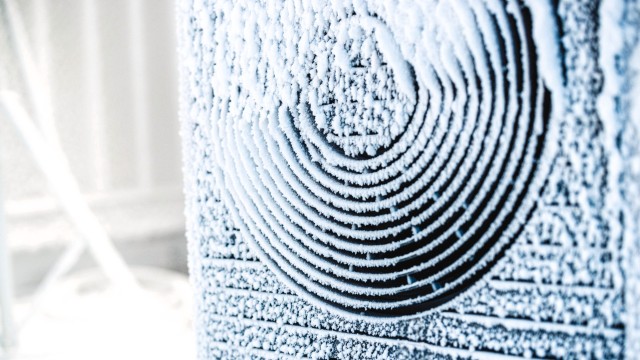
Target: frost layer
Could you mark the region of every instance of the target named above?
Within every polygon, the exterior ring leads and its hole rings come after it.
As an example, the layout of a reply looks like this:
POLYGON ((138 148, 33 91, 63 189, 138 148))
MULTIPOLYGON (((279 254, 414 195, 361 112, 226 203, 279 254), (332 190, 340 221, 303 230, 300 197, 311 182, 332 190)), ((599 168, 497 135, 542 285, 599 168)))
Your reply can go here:
POLYGON ((622 76, 620 68, 600 69, 622 49, 610 50, 610 59, 599 53, 597 2, 443 1, 405 2, 377 1, 312 5, 302 2, 180 1, 184 152, 192 279, 198 290, 200 358, 239 357, 393 358, 426 357, 486 357, 502 354, 524 357, 622 357, 631 337, 625 324, 637 324, 637 311, 625 315, 625 298, 638 287, 626 285, 621 250, 624 245, 637 252, 637 232, 620 231, 623 223, 636 223, 637 204, 616 195, 636 188, 619 180, 626 168, 615 165, 616 158, 637 164, 637 160, 621 152, 614 139, 634 125, 624 111, 606 106, 608 100, 625 93, 623 85, 602 92, 603 75, 622 76), (602 116, 625 125, 603 127, 602 116))

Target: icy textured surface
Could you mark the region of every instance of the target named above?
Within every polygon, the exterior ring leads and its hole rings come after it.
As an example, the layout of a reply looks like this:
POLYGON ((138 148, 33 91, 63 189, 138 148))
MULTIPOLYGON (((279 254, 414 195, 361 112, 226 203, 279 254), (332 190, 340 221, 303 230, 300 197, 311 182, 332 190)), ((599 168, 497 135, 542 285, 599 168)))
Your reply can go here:
POLYGON ((335 2, 180 0, 179 5, 184 154, 192 280, 197 288, 199 358, 415 358, 576 357, 619 358, 638 354, 638 271, 633 259, 640 255, 638 229, 639 205, 638 122, 632 111, 632 67, 638 35, 638 5, 633 1, 462 1, 339 1, 335 2))

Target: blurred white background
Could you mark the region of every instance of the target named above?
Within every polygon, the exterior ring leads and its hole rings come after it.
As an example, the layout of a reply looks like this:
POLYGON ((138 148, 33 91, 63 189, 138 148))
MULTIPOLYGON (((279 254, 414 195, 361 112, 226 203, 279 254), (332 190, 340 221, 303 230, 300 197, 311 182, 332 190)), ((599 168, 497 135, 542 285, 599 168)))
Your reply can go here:
MULTIPOLYGON (((38 123, 43 135, 58 142, 80 187, 81 193, 130 267, 147 266, 146 270, 137 272, 149 286, 159 289, 165 280, 181 292, 178 296, 190 297, 186 279, 186 245, 184 233, 181 162, 177 98, 176 30, 173 0, 11 0, 25 31, 18 40, 26 43, 38 74, 38 89, 51 102, 53 117, 50 123, 38 123)), ((12 124, 0 115, 0 190, 2 194, 6 227, 4 233, 12 264, 13 294, 18 321, 22 305, 29 303, 34 291, 69 244, 82 240, 50 191, 46 180, 12 124)), ((0 0, 0 10, 5 12, 0 25, 0 90, 13 90, 24 96, 25 103, 29 104, 28 91, 15 49, 15 35, 6 19, 8 2, 0 0)), ((0 359, 19 359, 21 354, 46 358, 67 358, 44 346, 38 349, 38 335, 57 332, 55 326, 46 329, 33 319, 29 330, 19 334, 17 349, 11 352, 0 350, 0 359)), ((86 251, 74 269, 60 281, 59 288, 68 289, 90 278, 98 284, 99 275, 88 275, 96 263, 86 251)), ((70 304, 75 302, 55 288, 39 311, 46 314, 57 296, 70 304)), ((104 290, 104 302, 94 302, 91 306, 108 306, 116 312, 127 313, 114 307, 113 293, 104 290)), ((185 329, 185 356, 167 358, 189 359, 190 334, 185 329)), ((101 341, 96 333, 85 333, 86 340, 101 341)), ((152 316, 144 321, 157 320, 155 327, 163 327, 162 320, 152 316)), ((188 319, 190 307, 178 305, 188 319)), ((32 116, 36 111, 31 104, 27 109, 32 116)), ((149 358, 141 351, 134 358, 149 358)), ((179 348, 177 335, 170 333, 179 348)), ((73 339, 72 343, 82 343, 84 339, 73 339)), ((90 306, 85 311, 96 313, 90 306)))

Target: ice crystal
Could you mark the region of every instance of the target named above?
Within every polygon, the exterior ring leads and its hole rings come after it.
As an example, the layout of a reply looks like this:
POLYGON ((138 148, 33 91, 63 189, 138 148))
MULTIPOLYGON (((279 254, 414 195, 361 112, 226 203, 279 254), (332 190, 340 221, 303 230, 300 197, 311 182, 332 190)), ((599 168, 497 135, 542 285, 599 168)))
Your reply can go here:
POLYGON ((637 45, 637 2, 617 0, 598 2, 568 0, 346 1, 333 2, 183 0, 179 1, 182 111, 191 276, 197 290, 198 332, 201 358, 335 358, 339 359, 490 358, 500 355, 528 358, 617 358, 634 355, 640 327, 638 306, 631 299, 640 292, 637 267, 622 253, 639 254, 638 202, 626 195, 640 193, 637 137, 639 121, 629 116, 631 74, 630 60, 637 45))

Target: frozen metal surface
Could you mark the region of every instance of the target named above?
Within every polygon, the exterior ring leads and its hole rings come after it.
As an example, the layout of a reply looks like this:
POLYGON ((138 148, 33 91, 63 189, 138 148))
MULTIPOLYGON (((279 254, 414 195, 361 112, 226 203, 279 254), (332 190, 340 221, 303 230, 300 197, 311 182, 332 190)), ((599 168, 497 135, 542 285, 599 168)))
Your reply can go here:
POLYGON ((633 68, 638 34, 638 4, 633 1, 357 1, 315 5, 292 1, 227 1, 185 0, 179 2, 183 149, 191 276, 196 289, 197 329, 200 358, 459 358, 536 357, 632 358, 638 354, 638 213, 638 117, 632 111, 633 68))

